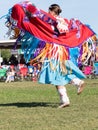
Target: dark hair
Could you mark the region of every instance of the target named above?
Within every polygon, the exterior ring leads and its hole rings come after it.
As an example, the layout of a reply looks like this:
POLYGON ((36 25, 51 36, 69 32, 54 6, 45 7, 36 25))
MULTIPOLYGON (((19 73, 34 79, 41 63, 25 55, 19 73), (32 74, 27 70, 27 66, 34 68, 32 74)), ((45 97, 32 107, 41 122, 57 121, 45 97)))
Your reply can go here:
POLYGON ((59 15, 62 11, 59 5, 57 4, 54 4, 50 5, 49 9, 50 11, 54 11, 56 15, 59 15))

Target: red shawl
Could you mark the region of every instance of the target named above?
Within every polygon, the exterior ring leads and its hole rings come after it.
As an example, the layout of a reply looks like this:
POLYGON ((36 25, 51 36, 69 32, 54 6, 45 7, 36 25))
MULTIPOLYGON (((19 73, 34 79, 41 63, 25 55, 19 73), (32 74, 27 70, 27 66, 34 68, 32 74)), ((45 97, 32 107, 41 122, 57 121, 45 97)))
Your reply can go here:
POLYGON ((12 13, 11 16, 13 20, 17 22, 17 25, 19 28, 29 32, 30 33, 36 37, 40 39, 49 43, 54 43, 70 47, 75 47, 80 45, 84 42, 95 33, 88 27, 80 22, 79 26, 78 24, 78 29, 76 28, 71 28, 71 22, 69 22, 70 31, 67 33, 60 34, 56 36, 54 32, 54 31, 51 26, 52 24, 55 25, 56 23, 56 19, 48 13, 47 13, 42 10, 38 10, 34 5, 30 4, 26 7, 21 6, 23 5, 18 4, 14 5, 12 9, 12 13), (78 31, 79 33, 79 37, 77 37, 78 31), (51 21, 53 22, 49 22, 49 20, 51 21), (40 16, 44 15, 43 16, 43 17, 40 16), (27 17, 27 21, 26 19, 27 17))

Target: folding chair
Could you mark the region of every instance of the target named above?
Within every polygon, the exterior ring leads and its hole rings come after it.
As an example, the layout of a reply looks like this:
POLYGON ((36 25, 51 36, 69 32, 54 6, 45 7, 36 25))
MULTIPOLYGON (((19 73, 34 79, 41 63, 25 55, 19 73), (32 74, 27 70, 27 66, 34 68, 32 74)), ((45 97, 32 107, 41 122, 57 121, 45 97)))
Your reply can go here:
POLYGON ((2 68, 0 68, 0 79, 2 79, 6 78, 6 74, 7 70, 2 68))
POLYGON ((92 66, 84 66, 83 69, 83 73, 89 78, 91 78, 92 72, 92 66))
POLYGON ((24 78, 27 78, 28 74, 28 68, 26 67, 24 67, 20 69, 20 75, 23 81, 24 78))

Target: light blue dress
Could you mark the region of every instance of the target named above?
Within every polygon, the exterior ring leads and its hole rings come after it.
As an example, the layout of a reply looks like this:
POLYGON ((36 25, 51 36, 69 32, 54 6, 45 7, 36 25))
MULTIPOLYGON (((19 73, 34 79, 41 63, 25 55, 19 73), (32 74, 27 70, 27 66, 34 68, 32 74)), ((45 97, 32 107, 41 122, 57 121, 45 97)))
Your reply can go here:
MULTIPOLYGON (((77 77, 78 78, 82 79, 86 78, 86 77, 78 67, 74 64, 73 63, 71 60, 67 60, 66 62, 65 60, 66 72, 67 73, 62 73, 60 69, 60 65, 59 64, 55 70, 53 70, 50 68, 50 64, 49 62, 45 62, 42 66, 42 70, 41 70, 39 78, 39 82, 45 84, 61 85, 65 85, 69 83, 70 83, 71 80, 77 77)), ((55 67, 57 65, 57 61, 52 61, 55 67)))

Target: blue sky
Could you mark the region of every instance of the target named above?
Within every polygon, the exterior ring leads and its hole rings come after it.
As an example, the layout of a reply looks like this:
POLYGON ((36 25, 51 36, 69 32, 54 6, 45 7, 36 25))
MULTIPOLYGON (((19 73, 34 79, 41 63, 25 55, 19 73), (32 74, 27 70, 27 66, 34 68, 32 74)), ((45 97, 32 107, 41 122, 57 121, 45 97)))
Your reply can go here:
MULTIPOLYGON (((50 5, 55 3, 60 5, 62 9, 62 13, 61 16, 68 19, 73 18, 77 18, 82 22, 85 24, 89 24, 94 31, 95 32, 98 34, 98 14, 97 16, 98 8, 98 0, 48 0, 50 1, 44 0, 31 0, 31 2, 35 4, 37 7, 46 11, 48 11, 49 4, 50 5)), ((0 17, 8 13, 8 9, 10 8, 16 3, 20 2, 22 0, 0 0, 0 17)), ((7 39, 5 36, 4 38, 4 36, 7 31, 7 29, 4 24, 5 20, 6 19, 1 19, 0 22, 0 40, 7 39)))

